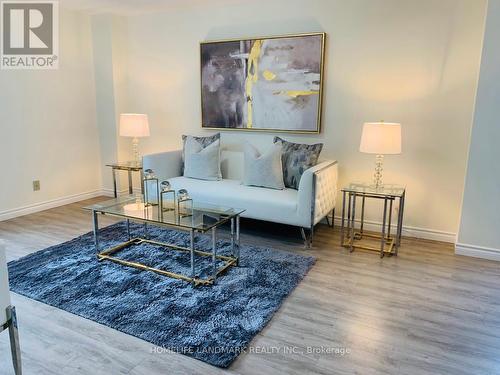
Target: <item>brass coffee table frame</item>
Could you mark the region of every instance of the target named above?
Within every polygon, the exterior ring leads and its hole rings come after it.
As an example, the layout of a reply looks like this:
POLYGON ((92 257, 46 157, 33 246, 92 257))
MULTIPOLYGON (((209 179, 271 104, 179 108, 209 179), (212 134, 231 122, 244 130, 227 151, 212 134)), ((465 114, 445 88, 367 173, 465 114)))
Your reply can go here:
POLYGON ((122 215, 115 214, 92 209, 94 242, 99 262, 100 261, 108 260, 125 266, 147 271, 154 272, 163 276, 183 280, 191 283, 195 286, 214 284, 218 276, 225 272, 230 266, 239 266, 240 250, 240 215, 231 215, 215 224, 210 228, 204 229, 186 228, 170 224, 149 221, 136 218, 126 218, 128 240, 110 248, 103 250, 100 249, 99 235, 99 224, 98 219, 99 215, 119 217, 125 217, 122 215), (137 262, 129 261, 111 256, 129 247, 144 243, 148 243, 176 251, 181 251, 190 253, 191 272, 190 276, 185 275, 166 270, 156 268, 137 262), (148 239, 148 224, 152 224, 163 227, 172 228, 178 230, 185 230, 190 232, 190 248, 184 247, 173 244, 148 239), (217 228, 230 221, 231 223, 231 240, 232 256, 217 255, 217 228), (195 260, 196 256, 212 257, 212 276, 205 278, 200 278, 196 274, 195 260), (196 233, 205 233, 211 231, 212 247, 212 252, 208 252, 199 250, 195 250, 194 243, 196 233), (130 221, 139 222, 144 224, 144 238, 138 237, 132 238, 130 230, 130 221), (221 267, 217 268, 217 260, 221 260, 225 262, 221 267))
POLYGON ((341 224, 341 246, 348 248, 352 253, 356 247, 365 250, 378 252, 381 258, 387 255, 391 256, 393 255, 397 256, 401 241, 405 198, 406 192, 404 188, 401 194, 380 193, 376 194, 368 192, 353 191, 348 188, 341 189, 343 196, 343 204, 341 224), (382 230, 380 235, 367 233, 364 230, 365 200, 368 198, 384 200, 383 213, 382 230), (395 236, 391 234, 392 220, 392 213, 393 203, 397 198, 399 201, 399 205, 395 236), (356 202, 357 198, 361 198, 361 209, 360 226, 359 230, 355 230, 356 210, 356 202), (359 243, 364 237, 376 239, 380 241, 380 246, 370 246, 359 243), (346 210, 346 197, 347 199, 347 213, 346 210))

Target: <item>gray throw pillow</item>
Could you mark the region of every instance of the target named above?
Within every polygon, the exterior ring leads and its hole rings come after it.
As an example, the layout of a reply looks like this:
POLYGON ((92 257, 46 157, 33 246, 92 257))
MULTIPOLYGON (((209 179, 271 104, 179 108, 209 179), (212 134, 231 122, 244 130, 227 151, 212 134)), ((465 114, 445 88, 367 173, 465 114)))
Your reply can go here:
POLYGON ((289 142, 279 137, 274 137, 274 144, 281 144, 283 147, 283 154, 282 158, 283 166, 283 174, 285 186, 289 188, 298 189, 301 177, 304 171, 316 165, 318 161, 323 145, 322 143, 310 145, 306 144, 301 144, 289 142))
POLYGON ((244 148, 244 166, 243 185, 256 186, 283 190, 285 187, 283 180, 282 163, 282 148, 281 144, 274 144, 269 150, 262 154, 252 145, 246 141, 244 148))
POLYGON ((184 176, 197 179, 208 180, 221 180, 220 159, 220 141, 217 140, 204 148, 202 146, 199 142, 192 137, 188 136, 185 143, 185 159, 184 176))
POLYGON ((181 168, 182 174, 184 171, 185 149, 185 144, 188 137, 191 137, 199 143, 204 148, 211 144, 217 140, 220 140, 220 133, 218 133, 211 136, 205 136, 207 137, 199 136, 194 136, 182 135, 182 140, 183 148, 181 158, 181 168))

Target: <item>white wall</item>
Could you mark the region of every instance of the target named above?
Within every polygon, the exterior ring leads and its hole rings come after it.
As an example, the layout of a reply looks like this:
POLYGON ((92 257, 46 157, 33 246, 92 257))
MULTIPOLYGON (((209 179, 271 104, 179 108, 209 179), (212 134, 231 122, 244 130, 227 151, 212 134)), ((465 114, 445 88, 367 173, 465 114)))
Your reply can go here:
POLYGON ((498 39, 500 32, 500 0, 489 0, 481 63, 480 74, 471 139, 460 229, 456 250, 458 254, 477 256, 500 260, 500 115, 500 45, 498 39))
MULTIPOLYGON (((96 120, 99 131, 99 141, 102 167, 101 172, 103 184, 103 193, 111 196, 113 189, 112 170, 104 165, 114 162, 132 160, 132 138, 119 137, 119 113, 131 112, 128 105, 127 67, 127 23, 123 17, 110 14, 99 14, 92 17, 93 56, 95 69, 96 102, 97 114, 96 120)), ((128 180, 126 172, 117 171, 117 193, 128 194, 128 180)), ((133 173, 135 191, 140 191, 141 182, 138 173, 133 173)))
MULTIPOLYGON (((157 152, 180 147, 180 137, 182 133, 209 134, 200 128, 199 69, 199 42, 208 39, 271 35, 317 31, 328 32, 323 131, 319 136, 286 136, 289 140, 303 142, 325 142, 324 156, 338 159, 340 164, 341 186, 353 180, 372 180, 373 157, 357 152, 363 121, 383 120, 403 123, 403 155, 386 157, 385 182, 406 184, 408 190, 405 220, 406 234, 446 240, 453 243, 458 229, 473 106, 478 74, 485 7, 484 0, 350 0, 276 0, 248 2, 218 6, 216 1, 195 7, 177 8, 169 12, 131 16, 127 18, 127 42, 125 46, 128 95, 126 110, 149 114, 152 136, 143 142, 143 152, 157 152)), ((223 142, 230 147, 237 147, 245 138, 264 148, 272 142, 273 134, 223 132, 223 142)), ((371 210, 368 219, 379 221, 379 212, 371 210)))
POLYGON ((60 69, 52 71, 0 70, 0 158, 2 165, 2 171, 0 179, 0 220, 34 210, 38 208, 84 198, 95 194, 101 189, 100 162, 97 129, 95 122, 95 96, 90 27, 90 17, 81 13, 60 9, 60 69), (32 192, 32 182, 35 178, 41 180, 41 192, 32 192))
MULTIPOLYGON (((93 60, 94 67, 96 115, 96 122, 98 130, 98 137, 100 154, 102 159, 105 163, 114 162, 118 159, 117 151, 118 135, 116 124, 115 103, 113 55, 112 38, 112 19, 108 16, 103 15, 93 17, 91 22, 92 34, 93 60)), ((112 176, 108 168, 99 168, 103 185, 112 190, 113 184, 112 176)))

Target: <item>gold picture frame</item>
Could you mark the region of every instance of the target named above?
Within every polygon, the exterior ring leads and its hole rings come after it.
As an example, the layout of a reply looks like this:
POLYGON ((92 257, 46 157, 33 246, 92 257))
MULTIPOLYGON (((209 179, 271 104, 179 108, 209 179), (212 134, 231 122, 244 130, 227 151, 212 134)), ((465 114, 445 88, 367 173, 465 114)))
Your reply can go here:
MULTIPOLYGON (((323 97, 326 33, 322 32, 306 33, 272 36, 211 40, 200 42, 200 88, 201 122, 202 129, 215 130, 288 133, 307 134, 320 134, 322 125, 323 97), (308 72, 303 75, 310 74, 314 77, 319 76, 318 90, 302 91, 298 90, 278 91, 278 95, 286 92, 288 97, 281 99, 284 107, 294 105, 293 101, 299 101, 308 106, 309 113, 314 113, 315 119, 309 124, 310 128, 301 129, 301 128, 286 129, 272 126, 266 127, 253 127, 252 116, 254 115, 253 98, 249 93, 247 81, 251 81, 250 86, 258 80, 259 74, 263 77, 262 82, 272 80, 277 76, 267 70, 260 73, 256 67, 250 79, 250 65, 244 65, 249 55, 253 53, 255 41, 260 41, 259 46, 266 40, 304 38, 308 37, 319 38, 319 54, 318 59, 319 67, 316 72, 308 72), (238 102, 236 106, 232 103, 217 102, 221 96, 224 101, 224 94, 211 95, 217 90, 221 75, 226 74, 228 62, 231 63, 232 58, 235 62, 228 69, 239 70, 232 75, 240 79, 239 85, 244 87, 238 87, 236 95, 238 102), (214 52, 209 56, 211 50, 217 51, 216 48, 229 48, 239 41, 241 50, 245 45, 250 52, 220 57, 214 52), (225 104, 230 114, 220 114, 220 109, 225 104), (243 66, 237 66, 236 60, 240 59, 243 66), (215 118, 223 118, 225 123, 218 122, 215 118), (243 120, 247 120, 250 116, 250 126, 243 120), (206 112, 213 112, 213 108, 219 111, 214 114, 206 112), (238 105, 242 109, 233 111, 233 107, 237 109, 238 105), (309 96, 313 98, 317 96, 317 100, 311 100, 309 96), (244 81, 241 75, 243 71, 244 81), (265 77, 266 73, 271 77, 265 77), (312 111, 313 106, 317 108, 312 111), (242 90, 245 90, 242 97, 242 90), (235 116, 234 120, 231 116, 235 116)), ((272 111, 275 107, 270 106, 265 110, 272 111)), ((316 85, 316 80, 307 83, 311 85, 316 85)), ((231 92, 228 96, 232 99, 235 97, 231 92)), ((280 108, 282 113, 289 113, 280 108)), ((231 87, 225 89, 231 91, 231 87)))

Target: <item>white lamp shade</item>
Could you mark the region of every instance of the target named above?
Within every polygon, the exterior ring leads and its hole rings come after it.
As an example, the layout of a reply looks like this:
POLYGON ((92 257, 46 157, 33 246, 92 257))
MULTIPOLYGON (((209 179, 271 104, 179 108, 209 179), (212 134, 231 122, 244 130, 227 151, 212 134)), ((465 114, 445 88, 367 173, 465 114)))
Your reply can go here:
POLYGON ((120 136, 131 137, 147 137, 150 135, 148 117, 146 114, 120 114, 120 136))
POLYGON ((401 125, 397 123, 373 122, 371 123, 364 123, 361 139, 359 151, 364 153, 381 154, 381 155, 388 154, 401 154, 401 125))

